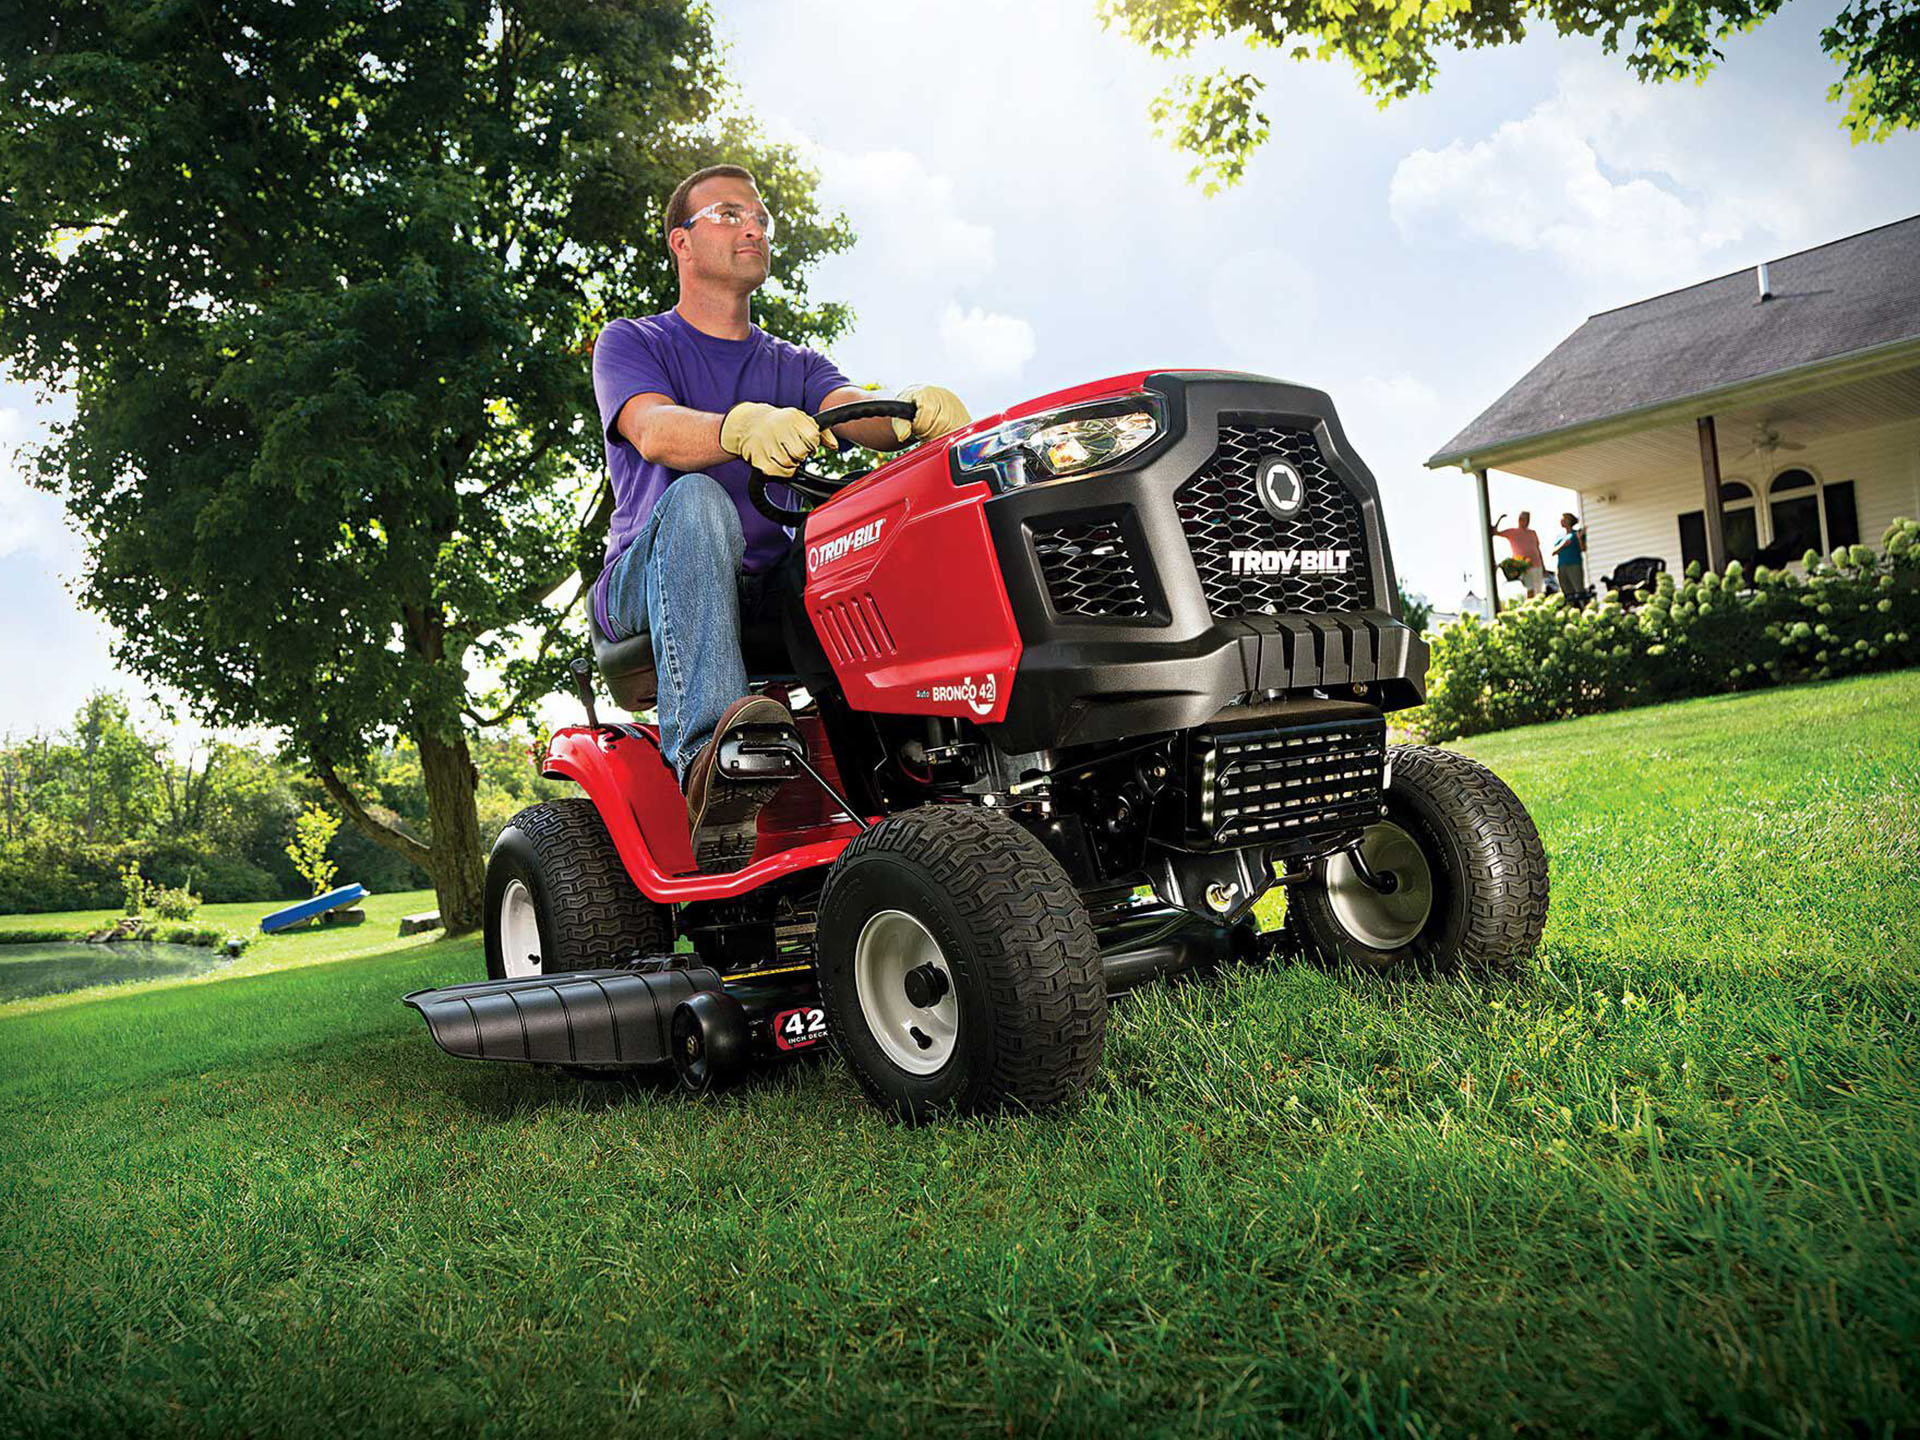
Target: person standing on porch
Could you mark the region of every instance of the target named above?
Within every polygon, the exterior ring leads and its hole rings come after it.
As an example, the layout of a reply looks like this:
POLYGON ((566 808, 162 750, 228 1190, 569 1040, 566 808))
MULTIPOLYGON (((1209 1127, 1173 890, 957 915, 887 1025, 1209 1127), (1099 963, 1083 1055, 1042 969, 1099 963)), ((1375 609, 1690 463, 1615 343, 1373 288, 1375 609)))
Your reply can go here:
POLYGON ((1508 541, 1513 558, 1525 561, 1527 569, 1520 578, 1527 596, 1539 596, 1544 592, 1545 568, 1539 535, 1530 527, 1530 511, 1518 512, 1516 525, 1500 529, 1500 524, 1506 517, 1504 512, 1494 524, 1492 534, 1508 541))
POLYGON ((1572 604, 1582 603, 1586 588, 1584 576, 1584 528, 1573 513, 1562 513, 1561 520, 1562 532, 1553 545, 1559 591, 1572 604))

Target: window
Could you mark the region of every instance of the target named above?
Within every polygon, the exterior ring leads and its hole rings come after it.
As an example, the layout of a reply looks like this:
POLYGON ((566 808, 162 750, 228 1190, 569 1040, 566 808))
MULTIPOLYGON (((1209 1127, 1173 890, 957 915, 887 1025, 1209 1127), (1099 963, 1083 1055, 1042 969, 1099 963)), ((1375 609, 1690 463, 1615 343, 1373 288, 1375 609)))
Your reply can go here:
POLYGON ((1681 567, 1684 572, 1697 562, 1705 570, 1708 561, 1704 509, 1681 513, 1678 519, 1681 542, 1681 567))
MULTIPOLYGON (((1740 559, 1750 570, 1756 562, 1775 568, 1800 561, 1809 548, 1826 555, 1836 548, 1860 543, 1854 481, 1823 483, 1812 472, 1795 466, 1776 475, 1767 487, 1764 508, 1750 486, 1738 480, 1722 482, 1721 493, 1729 559, 1740 559)), ((1705 569, 1707 554, 1704 510, 1693 510, 1678 516, 1682 568, 1697 562, 1705 569)))
POLYGON ((1739 481, 1725 481, 1720 485, 1728 558, 1740 560, 1745 567, 1752 568, 1759 548, 1758 515, 1754 494, 1749 486, 1739 481))
MULTIPOLYGON (((1752 490, 1744 481, 1722 481, 1720 488, 1728 558, 1740 560, 1750 570, 1755 563, 1759 550, 1757 503, 1752 490)), ((1697 561, 1704 571, 1708 563, 1704 509, 1682 513, 1678 518, 1683 570, 1697 561)))
POLYGON ((1822 488, 1829 548, 1859 544, 1859 532, 1853 481, 1826 484, 1822 488))
POLYGON ((1821 522, 1818 485, 1813 475, 1804 469, 1789 469, 1774 477, 1769 490, 1769 507, 1774 549, 1787 561, 1797 561, 1810 549, 1823 553, 1829 548, 1824 542, 1821 522))

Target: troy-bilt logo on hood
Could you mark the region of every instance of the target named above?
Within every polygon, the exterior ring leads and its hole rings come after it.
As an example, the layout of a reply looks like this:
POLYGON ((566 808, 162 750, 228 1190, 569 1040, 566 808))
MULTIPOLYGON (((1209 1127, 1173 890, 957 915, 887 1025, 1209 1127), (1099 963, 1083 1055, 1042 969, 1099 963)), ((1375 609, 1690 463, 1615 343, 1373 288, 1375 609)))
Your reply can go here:
POLYGON ((1348 572, 1352 553, 1349 549, 1288 549, 1284 550, 1238 550, 1230 552, 1231 574, 1236 575, 1343 574, 1348 572))
POLYGON ((867 547, 877 542, 885 522, 883 518, 874 520, 852 531, 809 547, 807 553, 807 567, 810 575, 825 566, 841 559, 850 553, 867 547))

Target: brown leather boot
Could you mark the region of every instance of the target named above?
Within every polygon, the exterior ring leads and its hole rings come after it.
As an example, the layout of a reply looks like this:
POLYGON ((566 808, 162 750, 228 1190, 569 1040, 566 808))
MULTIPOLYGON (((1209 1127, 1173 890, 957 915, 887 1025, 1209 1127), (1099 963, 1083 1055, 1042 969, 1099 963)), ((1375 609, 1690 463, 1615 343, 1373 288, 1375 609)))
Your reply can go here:
POLYGON ((699 751, 689 769, 685 785, 691 841, 696 866, 703 871, 722 872, 738 870, 750 860, 756 842, 758 813, 779 788, 780 780, 749 782, 730 779, 716 771, 720 744, 731 731, 743 725, 793 724, 792 716, 784 705, 766 696, 754 695, 737 700, 724 712, 707 744, 699 751))

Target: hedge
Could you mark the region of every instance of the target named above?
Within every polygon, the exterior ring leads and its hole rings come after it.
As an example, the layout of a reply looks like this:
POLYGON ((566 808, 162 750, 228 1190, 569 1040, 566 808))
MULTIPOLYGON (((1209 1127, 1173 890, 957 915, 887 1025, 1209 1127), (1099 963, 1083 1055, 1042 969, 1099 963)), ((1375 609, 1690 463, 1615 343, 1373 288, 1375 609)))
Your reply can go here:
POLYGON ((1862 544, 1835 551, 1829 558, 1807 551, 1804 576, 1757 566, 1750 578, 1737 560, 1721 576, 1691 567, 1682 581, 1664 572, 1640 604, 1629 610, 1615 591, 1585 608, 1570 605, 1559 595, 1526 599, 1506 609, 1492 622, 1465 614, 1434 637, 1426 704, 1404 720, 1428 739, 1437 741, 1556 719, 1665 701, 1920 664, 1920 523, 1898 518, 1885 531, 1880 554, 1862 544))

